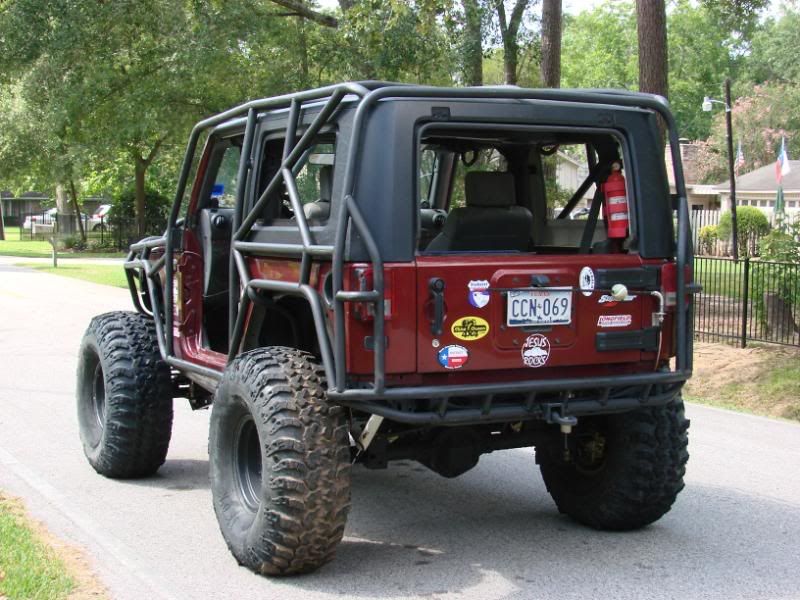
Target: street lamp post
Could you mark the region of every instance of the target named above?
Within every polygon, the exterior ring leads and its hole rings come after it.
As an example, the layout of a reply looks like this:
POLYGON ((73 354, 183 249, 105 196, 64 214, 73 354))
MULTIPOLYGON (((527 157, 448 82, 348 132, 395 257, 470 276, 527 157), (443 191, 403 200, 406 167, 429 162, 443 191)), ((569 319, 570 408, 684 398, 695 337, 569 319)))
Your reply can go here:
POLYGON ((738 233, 736 209, 736 195, 732 127, 731 101, 730 78, 726 78, 724 83, 725 93, 725 100, 724 102, 705 96, 702 106, 703 111, 710 112, 713 107, 713 103, 723 104, 725 108, 727 139, 728 167, 729 172, 732 234, 733 259, 738 261, 738 233))

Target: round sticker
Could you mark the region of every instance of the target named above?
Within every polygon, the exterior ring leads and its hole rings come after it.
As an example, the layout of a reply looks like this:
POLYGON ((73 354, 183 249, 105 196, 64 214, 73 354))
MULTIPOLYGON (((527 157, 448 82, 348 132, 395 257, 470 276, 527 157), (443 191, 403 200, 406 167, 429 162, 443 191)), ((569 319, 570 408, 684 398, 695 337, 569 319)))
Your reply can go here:
POLYGON ((490 302, 490 294, 489 290, 490 284, 488 280, 470 280, 468 283, 468 300, 471 305, 476 308, 483 308, 490 302))
POLYGON ((541 334, 533 334, 528 337, 522 347, 521 352, 523 362, 527 367, 536 368, 544 366, 549 357, 550 351, 550 343, 547 337, 541 334))
POLYGON ((438 351, 438 361, 445 369, 458 369, 464 366, 468 360, 469 356, 468 350, 462 346, 458 345, 448 345, 438 351))
POLYGON ((588 266, 582 268, 579 275, 579 286, 584 296, 590 296, 593 292, 595 288, 595 276, 593 270, 588 266))
POLYGON ((465 316, 454 321, 451 327, 451 334, 458 339, 466 341, 472 341, 480 339, 488 334, 490 327, 488 322, 480 317, 474 316, 465 316))

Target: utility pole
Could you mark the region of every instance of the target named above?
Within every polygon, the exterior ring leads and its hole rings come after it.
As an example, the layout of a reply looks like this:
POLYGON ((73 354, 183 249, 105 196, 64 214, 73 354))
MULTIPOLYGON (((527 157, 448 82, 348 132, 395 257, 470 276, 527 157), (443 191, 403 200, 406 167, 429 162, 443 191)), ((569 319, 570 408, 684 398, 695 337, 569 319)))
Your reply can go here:
POLYGON ((734 261, 738 261, 738 233, 736 207, 736 189, 733 147, 732 124, 731 79, 726 78, 724 86, 725 88, 725 110, 727 134, 727 141, 728 161, 730 188, 731 215, 732 233, 733 238, 732 243, 734 261))

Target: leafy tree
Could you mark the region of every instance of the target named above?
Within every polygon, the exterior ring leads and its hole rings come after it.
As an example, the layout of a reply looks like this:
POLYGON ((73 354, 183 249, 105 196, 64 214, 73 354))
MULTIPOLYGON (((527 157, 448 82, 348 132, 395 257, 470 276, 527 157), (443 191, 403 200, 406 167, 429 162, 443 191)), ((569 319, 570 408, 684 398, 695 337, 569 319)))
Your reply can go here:
POLYGON ((638 82, 638 56, 636 32, 636 19, 632 2, 618 3, 607 2, 575 15, 565 15, 562 45, 562 86, 568 87, 613 88, 634 89, 638 82))
POLYGON ((714 115, 719 113, 706 113, 699 109, 704 96, 721 96, 720 90, 725 76, 736 77, 745 59, 740 47, 743 40, 733 32, 720 28, 717 16, 702 4, 698 6, 687 0, 679 0, 670 11, 668 19, 670 103, 681 130, 681 135, 690 139, 704 139, 708 137, 714 115))
POLYGON ((750 78, 757 83, 772 82, 787 82, 800 83, 800 63, 796 58, 794 49, 800 46, 800 13, 795 10, 787 10, 781 18, 777 19, 773 18, 766 20, 761 28, 754 33, 748 67, 750 78))
MULTIPOLYGON (((795 132, 800 131, 800 85, 790 84, 768 84, 754 86, 749 96, 739 97, 732 105, 732 125, 737 144, 741 141, 745 163, 740 172, 747 172, 775 161, 783 137, 785 136, 790 156, 796 156, 800 146, 795 145, 795 132)), ((715 116, 710 137, 700 148, 698 157, 699 177, 702 182, 713 183, 728 180, 726 134, 723 112, 719 111, 715 116)))

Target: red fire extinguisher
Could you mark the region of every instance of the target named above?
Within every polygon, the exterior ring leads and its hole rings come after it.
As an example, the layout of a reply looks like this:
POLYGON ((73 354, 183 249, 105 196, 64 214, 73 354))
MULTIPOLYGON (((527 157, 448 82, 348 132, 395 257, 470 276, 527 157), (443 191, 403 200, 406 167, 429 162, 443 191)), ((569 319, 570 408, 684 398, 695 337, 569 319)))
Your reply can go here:
POLYGON ((609 239, 624 239, 628 236, 629 218, 625 179, 621 172, 621 166, 618 161, 612 164, 612 171, 602 186, 604 194, 604 211, 608 229, 607 234, 609 239))

